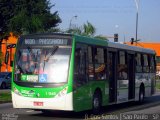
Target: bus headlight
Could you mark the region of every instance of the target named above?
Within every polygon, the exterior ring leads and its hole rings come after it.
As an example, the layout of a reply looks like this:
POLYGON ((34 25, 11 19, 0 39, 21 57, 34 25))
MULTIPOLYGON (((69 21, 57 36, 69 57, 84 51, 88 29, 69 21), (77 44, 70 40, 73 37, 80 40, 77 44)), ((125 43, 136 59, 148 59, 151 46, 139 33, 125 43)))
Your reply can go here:
POLYGON ((17 90, 14 86, 14 93, 20 96, 22 96, 22 95, 18 90, 18 88, 17 90))
POLYGON ((67 94, 68 87, 66 87, 58 93, 55 97, 61 97, 67 94))

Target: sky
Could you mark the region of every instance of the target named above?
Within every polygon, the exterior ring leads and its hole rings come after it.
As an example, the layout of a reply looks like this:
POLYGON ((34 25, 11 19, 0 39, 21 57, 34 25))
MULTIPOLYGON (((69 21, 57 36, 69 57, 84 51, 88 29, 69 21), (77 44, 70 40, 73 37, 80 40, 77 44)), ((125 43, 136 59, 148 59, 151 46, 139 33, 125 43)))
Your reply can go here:
MULTIPOLYGON (((119 35, 119 41, 122 42, 128 42, 133 36, 135 39, 136 33, 136 16, 137 10, 135 2, 135 0, 50 0, 51 4, 56 4, 54 5, 56 6, 52 7, 51 12, 59 11, 57 12, 62 20, 62 24, 61 22, 58 27, 62 29, 63 30, 67 30, 69 27, 71 22, 71 25, 81 26, 88 21, 89 22, 96 28, 96 35, 101 35, 111 37, 115 34, 113 33, 118 33, 119 35), (77 16, 77 18, 75 17, 73 16, 77 16)), ((160 42, 160 0, 139 0, 138 21, 138 37, 141 41, 142 42, 160 42)), ((112 37, 108 40, 113 41, 112 37)))

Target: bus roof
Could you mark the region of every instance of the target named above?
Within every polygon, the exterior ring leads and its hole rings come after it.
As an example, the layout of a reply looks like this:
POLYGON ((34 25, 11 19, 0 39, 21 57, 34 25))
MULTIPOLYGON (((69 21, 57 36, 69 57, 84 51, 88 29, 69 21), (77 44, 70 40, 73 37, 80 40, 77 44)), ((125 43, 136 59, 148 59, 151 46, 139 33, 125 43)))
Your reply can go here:
POLYGON ((117 48, 125 50, 129 50, 139 52, 147 53, 152 54, 156 54, 156 52, 154 50, 140 47, 128 45, 126 44, 116 42, 112 42, 107 40, 103 40, 95 38, 93 38, 85 36, 78 35, 74 34, 64 33, 39 33, 37 34, 24 35, 20 36, 23 38, 24 37, 53 37, 53 36, 65 38, 70 38, 75 37, 75 38, 77 41, 89 44, 99 45, 101 46, 105 46, 113 48, 117 48))
POLYGON ((52 36, 56 37, 54 36, 58 37, 62 37, 62 36, 66 38, 71 38, 72 35, 71 34, 63 33, 34 33, 36 34, 32 34, 24 35, 20 36, 20 38, 24 38, 33 37, 54 37, 52 36))
POLYGON ((109 41, 108 43, 108 47, 118 48, 121 49, 134 51, 139 52, 148 53, 152 54, 156 54, 157 53, 153 50, 148 48, 144 48, 136 46, 131 46, 126 44, 111 42, 109 41))
POLYGON ((75 35, 76 39, 79 39, 77 40, 88 44, 92 44, 105 46, 113 48, 117 48, 120 49, 133 51, 147 53, 151 54, 155 54, 157 53, 153 50, 148 48, 149 49, 136 46, 133 46, 117 42, 112 42, 108 40, 102 40, 100 39, 87 37, 83 36, 75 35), (86 39, 81 39, 84 38, 86 39))

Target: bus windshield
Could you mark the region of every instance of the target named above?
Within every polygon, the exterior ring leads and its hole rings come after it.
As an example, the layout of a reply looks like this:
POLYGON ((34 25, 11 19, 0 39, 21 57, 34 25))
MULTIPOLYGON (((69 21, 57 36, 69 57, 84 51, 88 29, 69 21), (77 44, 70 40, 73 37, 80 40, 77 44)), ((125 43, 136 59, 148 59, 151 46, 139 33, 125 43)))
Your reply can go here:
POLYGON ((68 73, 70 56, 71 52, 71 47, 67 46, 26 46, 19 48, 16 54, 17 58, 16 56, 15 75, 18 77, 15 77, 15 81, 25 82, 40 83, 62 83, 67 82, 68 73))

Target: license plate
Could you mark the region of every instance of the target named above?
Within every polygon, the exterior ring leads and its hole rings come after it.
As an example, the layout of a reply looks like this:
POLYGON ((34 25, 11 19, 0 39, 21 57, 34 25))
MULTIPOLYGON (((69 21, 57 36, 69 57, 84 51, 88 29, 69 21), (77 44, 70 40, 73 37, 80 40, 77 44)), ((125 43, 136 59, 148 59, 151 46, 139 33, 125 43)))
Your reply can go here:
POLYGON ((43 106, 43 102, 33 102, 33 105, 36 106, 43 106))

